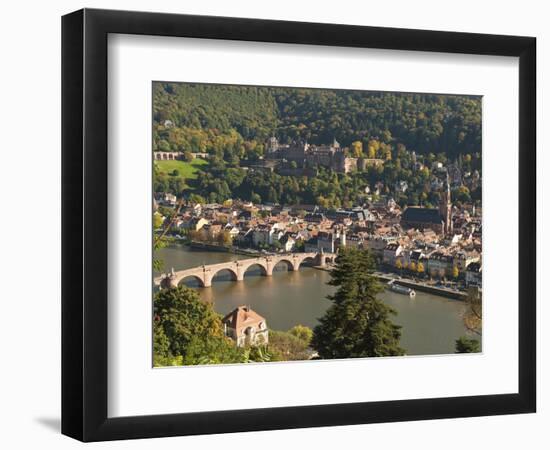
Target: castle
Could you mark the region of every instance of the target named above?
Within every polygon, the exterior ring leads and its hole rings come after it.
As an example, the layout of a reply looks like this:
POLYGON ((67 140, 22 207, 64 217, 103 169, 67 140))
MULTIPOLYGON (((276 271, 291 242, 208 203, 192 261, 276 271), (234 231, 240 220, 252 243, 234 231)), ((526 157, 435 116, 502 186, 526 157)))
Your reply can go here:
POLYGON ((384 161, 381 159, 358 158, 347 156, 347 148, 342 148, 335 138, 332 144, 314 145, 301 140, 292 142, 291 144, 280 144, 275 136, 267 140, 266 149, 266 156, 270 159, 279 159, 296 163, 296 167, 322 167, 329 168, 337 172, 346 173, 357 170, 364 170, 370 166, 382 165, 384 161))

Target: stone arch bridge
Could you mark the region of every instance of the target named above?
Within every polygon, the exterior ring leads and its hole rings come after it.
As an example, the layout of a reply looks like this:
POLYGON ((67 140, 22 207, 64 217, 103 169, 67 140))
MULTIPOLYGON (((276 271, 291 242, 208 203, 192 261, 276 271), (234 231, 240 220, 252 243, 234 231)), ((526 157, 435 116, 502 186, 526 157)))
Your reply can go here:
POLYGON ((330 253, 292 253, 288 254, 278 254, 214 264, 200 266, 179 271, 172 271, 155 278, 154 281, 155 286, 162 288, 174 287, 181 283, 184 279, 191 278, 197 279, 202 287, 211 287, 213 279, 218 272, 225 270, 230 272, 235 281, 242 281, 247 271, 251 268, 256 267, 260 268, 264 276, 271 276, 276 265, 280 263, 285 263, 290 271, 295 271, 299 270, 301 264, 307 261, 312 261, 314 265, 324 267, 327 262, 332 262, 337 255, 330 253))

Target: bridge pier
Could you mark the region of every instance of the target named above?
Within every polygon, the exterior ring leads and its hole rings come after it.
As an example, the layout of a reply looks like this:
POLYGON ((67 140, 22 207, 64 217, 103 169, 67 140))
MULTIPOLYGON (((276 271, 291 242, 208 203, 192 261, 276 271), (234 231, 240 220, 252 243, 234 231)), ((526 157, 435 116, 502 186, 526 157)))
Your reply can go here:
POLYGON ((203 285, 205 287, 211 287, 212 285, 212 279, 213 277, 209 268, 208 270, 204 265, 203 268, 203 277, 202 275, 203 285))
POLYGON ((326 257, 323 252, 319 253, 318 253, 315 259, 315 262, 317 266, 324 267, 326 266, 326 257))

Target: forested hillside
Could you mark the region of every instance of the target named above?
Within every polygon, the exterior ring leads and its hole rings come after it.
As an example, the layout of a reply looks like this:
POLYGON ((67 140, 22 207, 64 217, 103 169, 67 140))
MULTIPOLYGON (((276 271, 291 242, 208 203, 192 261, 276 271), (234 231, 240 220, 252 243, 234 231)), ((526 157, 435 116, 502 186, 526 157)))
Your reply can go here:
MULTIPOLYGON (((185 170, 169 170, 161 164, 156 165, 154 191, 189 196, 195 201, 221 202, 231 198, 284 204, 313 203, 329 208, 362 204, 370 190, 393 196, 400 205, 436 205, 440 199, 438 189, 431 188, 437 177, 432 172, 435 163, 448 164, 458 160, 465 173, 481 170, 481 97, 387 93, 376 92, 166 83, 155 83, 153 94, 153 150, 184 152, 186 168, 195 170, 193 177, 185 176, 185 170), (381 158, 385 164, 347 173, 337 173, 334 168, 317 166, 314 178, 302 175, 284 175, 277 171, 258 171, 253 168, 264 162, 266 140, 273 135, 283 144, 301 139, 313 144, 328 144, 336 138, 345 149, 345 154, 358 158, 381 158), (201 166, 187 167, 193 160, 192 153, 208 153, 208 163, 201 166)), ((481 190, 476 187, 471 192, 463 186, 455 186, 454 197, 460 201, 480 201, 481 190)))
POLYGON ((155 83, 153 95, 154 119, 154 149, 194 151, 220 151, 227 141, 244 156, 249 152, 261 154, 265 140, 273 134, 283 143, 301 138, 317 144, 331 142, 335 137, 344 147, 361 140, 366 145, 372 138, 391 145, 401 144, 419 154, 444 153, 451 159, 459 154, 480 152, 481 146, 481 98, 449 95, 385 93, 381 92, 232 86, 178 83, 155 83), (175 126, 168 130, 164 125, 168 119, 175 126))

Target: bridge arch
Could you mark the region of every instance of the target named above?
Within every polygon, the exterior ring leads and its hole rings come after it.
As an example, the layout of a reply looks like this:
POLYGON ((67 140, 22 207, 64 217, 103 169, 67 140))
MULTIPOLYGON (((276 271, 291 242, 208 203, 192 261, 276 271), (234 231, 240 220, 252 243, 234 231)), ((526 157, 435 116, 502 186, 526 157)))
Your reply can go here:
POLYGON ((181 278, 177 283, 178 286, 183 284, 187 281, 192 280, 197 281, 200 287, 205 287, 205 285, 204 281, 201 276, 191 274, 190 275, 186 275, 181 278))
POLYGON ((306 263, 306 265, 310 264, 311 266, 315 265, 316 261, 314 256, 307 256, 297 262, 297 266, 296 270, 300 270, 299 269, 302 265, 302 264, 306 263))
POLYGON ((250 264, 244 267, 243 267, 242 271, 243 277, 247 276, 247 274, 250 275, 250 269, 258 269, 259 267, 262 276, 266 276, 268 275, 266 266, 263 263, 259 262, 254 262, 250 264))
POLYGON ((211 277, 211 281, 214 281, 215 277, 221 273, 222 272, 227 272, 231 274, 232 281, 234 281, 238 280, 238 275, 236 271, 233 268, 229 267, 222 267, 212 272, 211 277))
POLYGON ((288 271, 292 271, 297 270, 297 268, 292 260, 288 258, 281 258, 274 263, 273 268, 274 269, 282 264, 287 266, 288 271))

